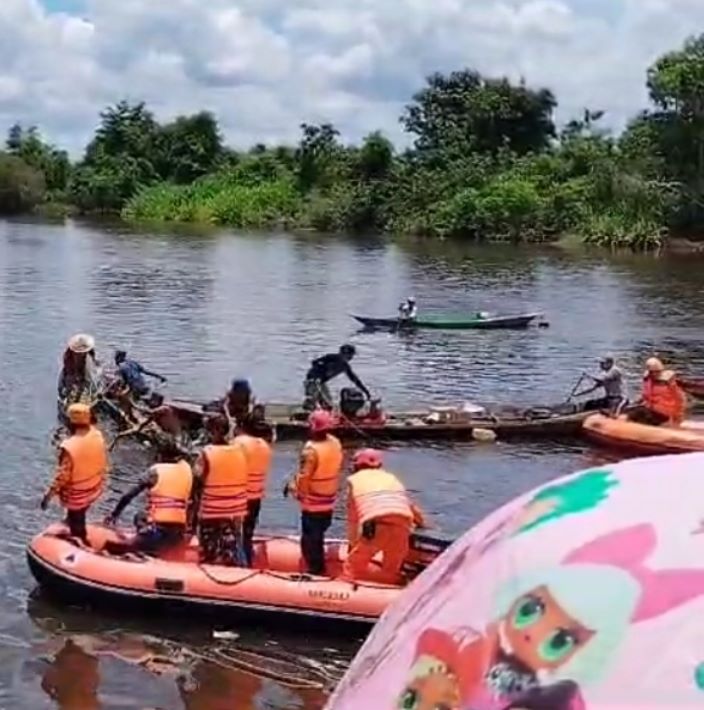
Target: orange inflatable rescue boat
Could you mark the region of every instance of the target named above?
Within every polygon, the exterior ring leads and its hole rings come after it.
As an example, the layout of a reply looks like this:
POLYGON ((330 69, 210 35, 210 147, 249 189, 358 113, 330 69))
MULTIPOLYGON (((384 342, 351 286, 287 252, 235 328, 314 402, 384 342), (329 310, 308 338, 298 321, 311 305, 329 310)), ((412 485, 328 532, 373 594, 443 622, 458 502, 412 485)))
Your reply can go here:
MULTIPOLYGON (((326 622, 332 620, 355 626, 371 626, 404 588, 377 583, 374 579, 378 566, 370 565, 367 580, 350 582, 339 579, 347 552, 347 542, 330 540, 326 546, 327 570, 331 577, 319 577, 302 573, 303 566, 298 539, 288 536, 255 538, 255 555, 253 569, 200 564, 197 539, 170 553, 168 558, 155 558, 140 554, 112 555, 104 550, 106 541, 122 541, 128 536, 98 525, 88 525, 89 547, 70 537, 64 524, 52 525, 32 540, 27 550, 28 564, 35 578, 43 589, 74 604, 127 608, 132 613, 138 610, 167 614, 176 619, 195 613, 214 614, 220 622, 227 617, 243 617, 248 621, 326 622)), ((409 581, 449 546, 452 540, 436 534, 414 533, 404 573, 409 581)), ((328 630, 339 631, 341 624, 337 623, 328 630)))
POLYGON ((583 426, 585 436, 596 443, 611 447, 625 449, 631 452, 645 455, 652 454, 682 453, 700 451, 704 451, 704 422, 692 421, 685 421, 678 427, 645 425, 618 418, 612 418, 598 413, 586 419, 583 426))

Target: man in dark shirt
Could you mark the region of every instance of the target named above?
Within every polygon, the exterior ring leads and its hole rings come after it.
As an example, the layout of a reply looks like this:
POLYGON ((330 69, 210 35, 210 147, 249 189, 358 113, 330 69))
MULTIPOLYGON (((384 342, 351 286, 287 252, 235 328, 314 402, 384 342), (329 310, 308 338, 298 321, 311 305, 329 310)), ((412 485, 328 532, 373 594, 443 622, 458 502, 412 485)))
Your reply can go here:
POLYGON ((331 410, 335 404, 327 384, 333 379, 343 374, 365 395, 367 399, 372 399, 369 391, 352 369, 350 363, 356 353, 354 346, 346 344, 339 349, 338 353, 330 353, 313 360, 304 383, 305 398, 304 403, 304 409, 311 411, 317 407, 331 410))
POLYGON ((165 383, 166 378, 159 374, 146 370, 137 360, 128 359, 126 351, 118 350, 115 354, 115 363, 118 369, 118 373, 134 395, 139 398, 144 397, 149 394, 149 388, 145 380, 145 376, 153 377, 165 383))

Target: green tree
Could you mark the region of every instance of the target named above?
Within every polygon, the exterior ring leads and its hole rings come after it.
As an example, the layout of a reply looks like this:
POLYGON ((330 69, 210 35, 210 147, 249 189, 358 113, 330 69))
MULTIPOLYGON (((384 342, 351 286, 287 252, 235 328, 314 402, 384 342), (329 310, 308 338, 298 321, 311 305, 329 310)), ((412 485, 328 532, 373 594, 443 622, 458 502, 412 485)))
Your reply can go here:
POLYGON ((201 112, 190 116, 180 116, 174 121, 162 127, 157 138, 157 171, 162 179, 168 179, 180 184, 190 183, 215 169, 223 155, 222 141, 217 121, 210 112, 201 112))
POLYGON ((556 133, 552 115, 557 103, 552 93, 548 89, 532 90, 523 85, 514 86, 506 78, 498 79, 483 78, 477 71, 463 70, 444 75, 436 73, 428 77, 426 87, 416 93, 400 119, 406 131, 416 135, 415 147, 420 151, 442 151, 491 153, 495 155, 504 147, 520 155, 545 149, 556 133))
POLYGON ((17 156, 6 153, 0 153, 0 213, 6 215, 23 213, 32 210, 44 199, 45 183, 42 172, 29 165, 17 156))
POLYGON ((327 123, 316 125, 304 123, 300 125, 303 135, 298 147, 296 158, 298 165, 298 180, 301 188, 305 193, 314 187, 327 188, 332 184, 334 177, 333 170, 335 162, 339 158, 342 149, 338 141, 339 131, 333 126, 327 123))

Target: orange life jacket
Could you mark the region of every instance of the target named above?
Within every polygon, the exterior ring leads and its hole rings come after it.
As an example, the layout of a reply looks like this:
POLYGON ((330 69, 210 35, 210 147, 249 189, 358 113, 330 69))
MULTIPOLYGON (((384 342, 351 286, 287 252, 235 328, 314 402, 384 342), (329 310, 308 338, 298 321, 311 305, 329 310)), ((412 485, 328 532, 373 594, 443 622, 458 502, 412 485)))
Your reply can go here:
POLYGON ((207 475, 202 493, 199 514, 200 520, 208 520, 231 519, 245 516, 247 511, 247 462, 243 447, 234 443, 227 445, 209 445, 203 451, 208 464, 207 475))
POLYGON ((157 475, 157 482, 154 487, 150 489, 148 499, 148 515, 151 522, 157 523, 186 524, 187 520, 187 508, 193 484, 193 475, 191 467, 187 461, 183 460, 177 463, 169 464, 156 464, 153 468, 157 475))
POLYGON ((69 510, 81 510, 86 508, 96 501, 101 495, 108 466, 107 450, 102 433, 95 427, 91 426, 84 431, 73 435, 64 441, 61 445, 62 450, 71 458, 71 477, 67 486, 58 493, 62 504, 69 510))
POLYGON ((267 479, 270 468, 272 453, 271 446, 262 438, 243 434, 235 437, 234 444, 240 445, 244 452, 247 464, 247 500, 261 500, 265 494, 267 479))
POLYGON ((647 376, 643 380, 642 398, 648 408, 662 415, 675 422, 681 422, 684 418, 686 402, 685 396, 676 381, 674 373, 670 371, 664 371, 657 380, 647 376))
POLYGON ((407 520, 410 527, 414 519, 413 510, 404 486, 394 474, 381 469, 363 469, 350 476, 348 480, 349 487, 348 504, 348 537, 355 539, 359 535, 359 530, 363 524, 369 521, 390 517, 407 520))
POLYGON ((310 476, 302 480, 297 492, 303 512, 331 512, 334 508, 336 498, 339 486, 339 482, 343 458, 342 446, 337 438, 328 434, 325 440, 319 441, 308 441, 305 446, 312 449, 316 455, 316 468, 310 476))

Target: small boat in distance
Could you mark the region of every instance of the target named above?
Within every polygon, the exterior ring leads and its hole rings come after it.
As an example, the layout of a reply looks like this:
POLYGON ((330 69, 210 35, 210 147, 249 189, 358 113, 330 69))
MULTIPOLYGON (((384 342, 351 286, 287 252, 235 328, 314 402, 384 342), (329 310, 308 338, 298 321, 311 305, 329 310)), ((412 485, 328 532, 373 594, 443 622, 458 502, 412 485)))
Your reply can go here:
POLYGON ((532 322, 541 317, 542 313, 529 313, 531 314, 508 315, 487 315, 483 314, 436 316, 424 316, 413 319, 401 319, 397 317, 383 318, 363 316, 351 314, 351 316, 366 328, 371 329, 404 330, 426 329, 447 330, 471 330, 516 329, 527 328, 532 322))

